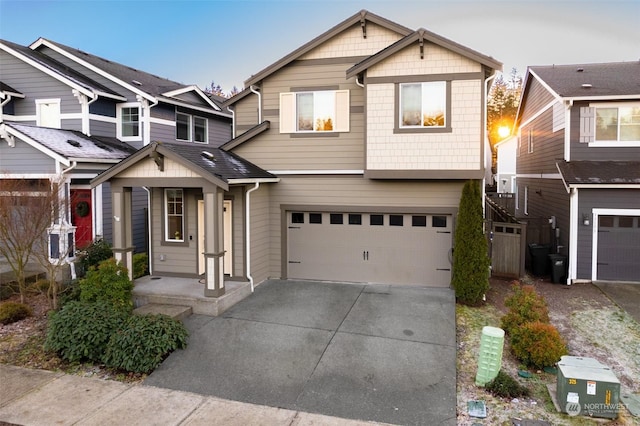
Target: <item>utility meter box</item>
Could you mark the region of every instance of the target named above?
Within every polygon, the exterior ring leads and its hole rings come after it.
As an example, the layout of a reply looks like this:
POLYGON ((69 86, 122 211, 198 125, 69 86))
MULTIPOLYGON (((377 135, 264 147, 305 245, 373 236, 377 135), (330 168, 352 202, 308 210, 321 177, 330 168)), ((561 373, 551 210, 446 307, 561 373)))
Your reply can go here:
POLYGON ((557 397, 560 410, 570 415, 586 415, 595 417, 616 418, 619 412, 620 382, 611 369, 592 358, 588 358, 569 356, 562 356, 557 369, 557 397))

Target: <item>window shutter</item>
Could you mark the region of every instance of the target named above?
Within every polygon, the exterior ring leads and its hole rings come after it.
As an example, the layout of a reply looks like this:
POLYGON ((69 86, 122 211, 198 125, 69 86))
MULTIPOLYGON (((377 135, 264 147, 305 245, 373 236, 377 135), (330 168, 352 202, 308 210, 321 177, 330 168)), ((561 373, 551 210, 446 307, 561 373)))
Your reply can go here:
POLYGON ((595 107, 580 107, 580 130, 579 143, 586 143, 593 142, 595 139, 594 135, 595 129, 595 107))
POLYGON ((349 90, 339 90, 335 92, 335 118, 336 122, 335 125, 334 130, 338 132, 349 132, 350 120, 350 113, 349 90))
POLYGON ((279 123, 280 133, 292 133, 296 131, 295 119, 296 115, 295 104, 295 93, 289 92, 284 93, 280 93, 280 119, 279 123))

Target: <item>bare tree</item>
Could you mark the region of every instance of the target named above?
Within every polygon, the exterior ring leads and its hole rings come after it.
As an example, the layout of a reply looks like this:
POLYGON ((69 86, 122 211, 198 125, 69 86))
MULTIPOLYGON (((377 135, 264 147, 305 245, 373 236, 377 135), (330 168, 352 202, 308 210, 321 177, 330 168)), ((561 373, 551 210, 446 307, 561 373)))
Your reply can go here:
POLYGON ((50 281, 48 293, 52 307, 57 307, 57 294, 58 290, 56 278, 61 267, 67 262, 69 251, 67 241, 69 235, 65 230, 70 227, 66 221, 68 201, 64 193, 66 187, 58 182, 45 179, 0 179, 0 254, 5 257, 18 282, 21 301, 24 304, 27 293, 26 284, 26 275, 29 264, 38 263, 44 268, 50 281), (60 233, 60 224, 67 225, 60 233), (52 233, 57 225, 57 234, 52 233), (48 242, 52 237, 52 245, 48 242))

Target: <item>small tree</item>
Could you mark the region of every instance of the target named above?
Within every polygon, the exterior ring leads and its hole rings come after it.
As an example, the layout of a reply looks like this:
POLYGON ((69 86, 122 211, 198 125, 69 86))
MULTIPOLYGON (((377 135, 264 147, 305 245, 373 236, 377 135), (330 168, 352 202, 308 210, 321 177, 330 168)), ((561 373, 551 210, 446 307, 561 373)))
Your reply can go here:
POLYGON ((462 191, 458 214, 454 239, 453 265, 452 284, 455 290, 457 300, 463 304, 474 305, 480 304, 489 287, 489 270, 490 262, 487 251, 487 244, 483 230, 482 198, 478 181, 469 180, 465 184, 462 191))

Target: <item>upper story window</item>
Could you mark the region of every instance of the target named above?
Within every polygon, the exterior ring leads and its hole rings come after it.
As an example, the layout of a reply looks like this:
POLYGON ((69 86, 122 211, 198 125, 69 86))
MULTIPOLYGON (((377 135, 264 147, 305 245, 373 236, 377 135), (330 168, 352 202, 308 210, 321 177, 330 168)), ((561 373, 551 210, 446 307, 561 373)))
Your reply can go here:
POLYGON ((117 137, 123 141, 135 141, 140 140, 141 134, 141 126, 142 124, 140 114, 140 105, 137 103, 123 103, 125 104, 118 104, 116 113, 117 117, 117 137))
POLYGON ((589 143, 589 146, 602 147, 640 147, 640 104, 636 103, 597 103, 589 106, 580 108, 580 132, 579 141, 582 143, 589 143))
POLYGON ((640 107, 596 107, 596 118, 595 141, 640 141, 640 107))
POLYGON ((432 133, 451 132, 451 86, 449 81, 428 81, 426 82, 398 83, 396 87, 396 118, 395 133, 410 133, 423 132, 432 133))
POLYGON ((208 123, 206 118, 194 116, 187 114, 178 112, 176 115, 176 140, 189 141, 204 143, 208 143, 208 123))
POLYGON ((280 94, 280 133, 312 133, 335 132, 349 132, 349 90, 320 90, 316 91, 287 92, 280 94))
POLYGON ((60 99, 36 99, 36 124, 39 126, 53 128, 61 128, 60 99))

